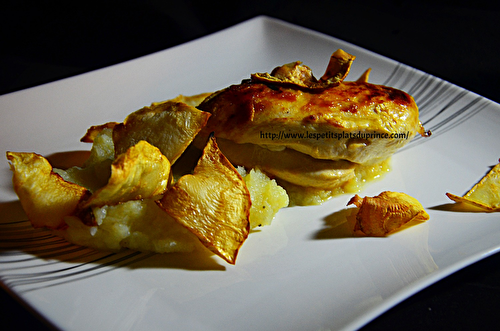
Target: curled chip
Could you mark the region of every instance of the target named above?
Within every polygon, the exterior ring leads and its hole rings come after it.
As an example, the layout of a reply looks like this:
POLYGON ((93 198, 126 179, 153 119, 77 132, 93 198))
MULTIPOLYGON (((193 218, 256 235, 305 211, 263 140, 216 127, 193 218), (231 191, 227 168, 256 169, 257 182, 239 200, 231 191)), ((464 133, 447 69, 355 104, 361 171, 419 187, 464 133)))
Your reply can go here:
POLYGON ((355 234, 377 237, 386 236, 412 221, 425 221, 429 219, 429 215, 425 211, 421 204, 414 198, 404 193, 385 191, 374 197, 366 197, 362 198, 356 195, 349 201, 347 205, 355 204, 359 209, 356 215, 356 221, 354 230, 355 234))
MULTIPOLYGON (((155 108, 159 106, 164 103, 183 103, 191 107, 195 107, 199 105, 205 98, 211 95, 211 93, 203 93, 196 95, 190 96, 180 95, 173 99, 168 100, 160 102, 153 102, 150 107, 146 107, 142 109, 155 108)), ((87 131, 85 135, 79 140, 82 142, 93 143, 95 138, 105 129, 115 129, 113 128, 121 123, 115 122, 109 122, 104 124, 91 126, 87 131)))
POLYGON ((206 247, 229 263, 234 264, 240 247, 248 236, 250 227, 249 216, 251 204, 249 192, 242 177, 219 150, 214 137, 210 137, 204 151, 192 174, 182 176, 165 194, 158 204, 182 225, 195 234, 202 243, 206 247))
POLYGON ((115 154, 119 155, 138 142, 144 140, 159 148, 172 164, 176 161, 192 141, 196 135, 206 123, 210 114, 202 111, 185 103, 170 100, 159 103, 153 103, 151 106, 140 109, 128 115, 123 123, 114 126, 113 133, 113 139, 115 146, 115 154))
POLYGON ((462 197, 449 193, 445 193, 450 199, 458 203, 462 203, 467 206, 476 207, 486 211, 494 211, 500 209, 500 163, 495 166, 475 185, 462 197))
POLYGON ((11 163, 11 168, 13 172, 13 184, 22 206, 34 228, 41 227, 45 227, 55 229, 65 226, 64 217, 71 215, 75 212, 80 202, 90 194, 87 189, 79 185, 65 181, 61 176, 54 172, 52 167, 46 158, 34 153, 23 153, 7 152, 7 158, 11 163))
POLYGON ((274 69, 271 73, 257 73, 251 75, 252 80, 280 85, 291 85, 306 89, 323 89, 337 85, 345 79, 356 56, 351 55, 340 49, 332 54, 326 70, 323 76, 318 81, 314 76, 311 69, 307 66, 303 65, 300 61, 289 63, 274 69))
POLYGON ((110 129, 112 130, 115 126, 119 124, 120 123, 114 122, 110 122, 100 125, 91 126, 87 131, 85 135, 79 140, 82 142, 89 143, 93 143, 96 138, 102 131, 106 129, 110 129))
POLYGON ((171 180, 170 163, 168 159, 161 153, 159 149, 145 141, 141 141, 131 147, 124 153, 119 155, 113 162, 111 166, 111 176, 107 184, 92 194, 92 196, 82 205, 82 209, 92 206, 114 205, 126 201, 158 197, 166 191, 167 187, 171 180))
POLYGON ((107 184, 108 181, 111 174, 111 165, 114 160, 114 147, 112 139, 112 128, 105 127, 92 138, 92 147, 88 158, 81 167, 77 166, 74 166, 67 169, 53 169, 67 181, 77 184, 86 188, 91 192, 94 192, 107 184))

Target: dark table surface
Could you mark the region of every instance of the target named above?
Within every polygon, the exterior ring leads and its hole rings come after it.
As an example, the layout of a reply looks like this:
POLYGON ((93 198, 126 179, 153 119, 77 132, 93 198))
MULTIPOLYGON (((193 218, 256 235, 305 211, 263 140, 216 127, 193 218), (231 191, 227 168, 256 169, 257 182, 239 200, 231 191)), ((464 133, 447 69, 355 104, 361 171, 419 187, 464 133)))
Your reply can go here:
MULTIPOLYGON (((100 68, 171 47, 189 41, 262 14, 277 18, 334 36, 427 72, 500 103, 500 4, 492 1, 364 1, 358 0, 344 1, 255 0, 251 2, 176 1, 132 1, 103 1, 99 3, 62 1, 56 6, 33 1, 10 1, 0 9, 0 94, 6 93, 100 68)), ((496 254, 461 270, 412 296, 365 326, 364 330, 393 329, 465 329, 497 325, 500 305, 500 254, 496 254)), ((3 325, 10 325, 12 329, 41 330, 51 328, 2 290, 0 294, 0 308, 3 325)))

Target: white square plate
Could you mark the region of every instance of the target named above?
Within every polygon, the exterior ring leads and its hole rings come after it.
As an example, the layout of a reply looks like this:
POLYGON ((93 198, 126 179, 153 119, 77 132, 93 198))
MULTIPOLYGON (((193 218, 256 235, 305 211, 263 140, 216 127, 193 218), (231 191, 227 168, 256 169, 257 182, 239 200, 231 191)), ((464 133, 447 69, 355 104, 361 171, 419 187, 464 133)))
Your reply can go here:
POLYGON ((272 225, 250 235, 240 251, 236 265, 229 265, 216 257, 185 254, 157 255, 127 251, 116 254, 105 253, 70 245, 42 230, 32 230, 12 189, 11 174, 7 160, 0 164, 0 276, 3 285, 56 327, 67 330, 313 330, 358 328, 410 295, 457 270, 497 251, 500 246, 500 221, 497 213, 467 213, 454 211, 444 193, 463 194, 498 161, 500 107, 493 102, 434 77, 340 40, 267 17, 258 17, 215 34, 163 51, 117 65, 0 97, 0 145, 2 151, 33 151, 69 164, 79 151, 90 148, 78 141, 89 126, 112 121, 121 121, 131 112, 155 101, 217 90, 245 79, 253 72, 268 72, 279 65, 298 60, 311 67, 316 76, 322 74, 333 51, 341 48, 357 57, 347 80, 355 79, 368 67, 372 68, 370 82, 392 86, 409 92, 417 101, 425 128, 433 131, 432 137, 415 139, 392 158, 392 170, 383 179, 367 185, 359 195, 376 195, 384 190, 401 191, 417 198, 430 214, 430 221, 385 238, 339 238, 333 228, 338 213, 345 209, 350 196, 344 195, 334 198, 320 206, 286 208, 280 211, 272 225))

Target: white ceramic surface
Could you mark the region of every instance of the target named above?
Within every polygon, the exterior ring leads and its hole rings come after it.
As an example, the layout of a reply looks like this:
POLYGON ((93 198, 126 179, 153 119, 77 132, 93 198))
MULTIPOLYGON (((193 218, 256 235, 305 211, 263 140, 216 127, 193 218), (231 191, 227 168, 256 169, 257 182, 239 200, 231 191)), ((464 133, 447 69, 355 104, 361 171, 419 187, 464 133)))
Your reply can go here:
POLYGON ((188 254, 157 255, 127 251, 116 254, 103 253, 67 244, 44 231, 31 229, 12 189, 11 174, 7 160, 0 162, 0 278, 3 286, 58 328, 70 330, 351 330, 361 326, 410 295, 457 270, 497 251, 500 246, 500 221, 497 213, 467 213, 454 211, 444 193, 463 194, 498 161, 500 106, 490 101, 424 73, 331 37, 266 17, 259 17, 210 36, 128 62, 0 97, 0 151, 33 151, 70 164, 77 151, 88 150, 89 146, 78 141, 89 126, 112 121, 122 121, 127 114, 143 106, 181 94, 189 95, 216 90, 248 78, 250 73, 267 72, 278 65, 301 59, 318 76, 323 73, 332 52, 339 47, 357 56, 348 79, 355 79, 368 67, 373 68, 369 81, 403 89, 413 95, 420 107, 422 123, 434 132, 431 138, 416 139, 392 158, 392 170, 382 179, 366 186, 359 195, 375 195, 384 190, 403 191, 417 198, 429 212, 430 221, 386 238, 339 238, 333 227, 336 217, 344 210, 350 195, 339 196, 320 206, 287 208, 280 211, 272 225, 250 235, 240 251, 236 265, 232 266, 214 256, 195 256, 188 254))

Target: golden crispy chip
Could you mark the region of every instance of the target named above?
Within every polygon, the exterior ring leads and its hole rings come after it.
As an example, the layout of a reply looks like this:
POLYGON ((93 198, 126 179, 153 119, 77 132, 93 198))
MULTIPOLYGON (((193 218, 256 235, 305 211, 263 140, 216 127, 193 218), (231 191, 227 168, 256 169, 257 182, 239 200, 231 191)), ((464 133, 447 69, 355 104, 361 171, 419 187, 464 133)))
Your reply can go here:
POLYGON ((340 49, 339 49, 331 55, 330 61, 323 76, 318 81, 314 76, 311 69, 307 66, 303 65, 300 61, 289 63, 275 68, 271 73, 257 73, 251 75, 252 80, 267 83, 283 85, 292 85, 307 89, 323 89, 337 85, 343 81, 347 76, 354 60, 356 56, 351 55, 340 49))
POLYGON ((206 247, 229 263, 234 264, 239 249, 248 236, 249 230, 249 213, 251 205, 249 192, 242 178, 234 168, 219 150, 214 137, 211 137, 208 142, 199 161, 194 170, 193 174, 184 175, 178 182, 169 189, 159 203, 161 207, 181 224, 193 232, 206 247))
POLYGON ((450 199, 458 203, 462 203, 466 205, 476 207, 488 211, 500 210, 500 163, 495 166, 475 185, 462 197, 449 193, 445 193, 450 199))
POLYGON ((86 133, 80 140, 81 142, 92 143, 93 143, 95 138, 105 129, 113 129, 116 125, 120 124, 116 122, 110 122, 100 125, 92 126, 88 129, 86 133))
POLYGON ((366 197, 362 198, 356 195, 349 201, 347 205, 355 204, 359 209, 356 216, 356 222, 354 230, 355 234, 378 237, 385 236, 395 231, 411 221, 424 221, 429 219, 429 215, 425 211, 421 204, 414 198, 404 193, 385 191, 374 197, 366 197))
POLYGON ((275 68, 271 73, 256 73, 251 75, 252 80, 267 83, 286 85, 294 85, 299 87, 312 89, 317 88, 324 88, 324 86, 320 84, 314 76, 311 69, 300 61, 289 63, 275 68))
POLYGON ((124 122, 115 126, 113 132, 113 138, 115 146, 115 154, 118 155, 125 152, 128 148, 134 145, 140 140, 144 140, 157 147, 169 160, 173 164, 179 157, 192 141, 196 135, 206 123, 210 114, 181 102, 169 101, 157 103, 149 107, 145 107, 127 116, 124 122))
POLYGON ((82 167, 75 166, 67 169, 55 169, 53 170, 62 176, 65 180, 82 186, 93 192, 106 185, 111 174, 111 165, 114 160, 114 147, 112 137, 112 129, 105 127, 93 138, 92 146, 89 157, 84 163, 82 167))
POLYGON ((7 158, 11 163, 11 168, 13 172, 13 182, 14 188, 29 219, 34 227, 38 227, 59 228, 64 226, 64 217, 74 213, 80 201, 86 197, 89 193, 84 187, 66 181, 60 176, 53 171, 52 167, 47 160, 43 157, 34 153, 23 153, 7 152, 7 158))
POLYGON ((324 74, 320 79, 320 82, 331 84, 341 83, 347 76, 350 70, 351 66, 356 57, 340 49, 339 49, 331 55, 330 61, 324 74))
POLYGON ((115 159, 111 167, 111 176, 107 185, 94 192, 90 198, 82 205, 82 209, 92 206, 114 205, 126 201, 157 197, 164 193, 171 179, 170 164, 168 160, 159 150, 159 149, 144 141, 140 141, 115 159))
POLYGON ((357 80, 357 82, 363 82, 367 83, 369 79, 369 76, 371 72, 371 68, 368 68, 357 80))

